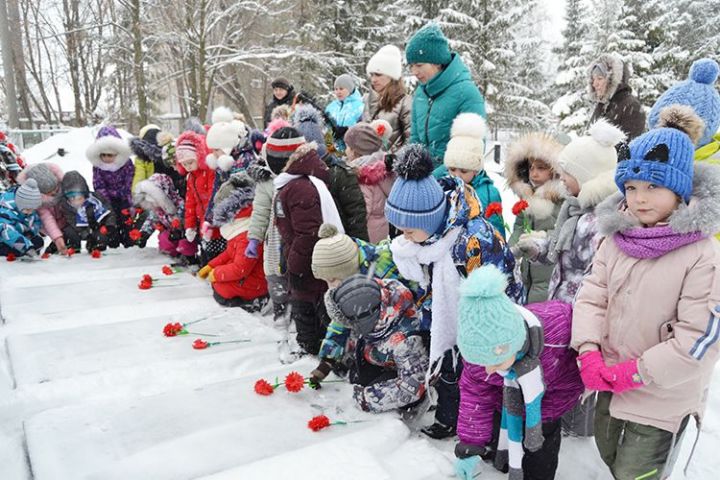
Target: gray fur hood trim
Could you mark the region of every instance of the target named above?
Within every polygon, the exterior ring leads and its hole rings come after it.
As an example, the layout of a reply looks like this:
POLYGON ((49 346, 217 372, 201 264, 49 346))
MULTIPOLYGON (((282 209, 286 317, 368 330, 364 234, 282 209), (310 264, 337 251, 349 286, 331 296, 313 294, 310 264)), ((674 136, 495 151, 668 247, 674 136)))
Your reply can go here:
MULTIPOLYGON (((685 233, 700 232, 708 236, 714 235, 720 231, 720 167, 696 162, 694 166, 694 172, 692 196, 689 204, 681 204, 669 219, 669 225, 675 233, 685 233)), ((624 197, 621 193, 617 192, 598 205, 597 210, 599 231, 602 235, 607 236, 641 226, 638 220, 627 211, 624 197)))

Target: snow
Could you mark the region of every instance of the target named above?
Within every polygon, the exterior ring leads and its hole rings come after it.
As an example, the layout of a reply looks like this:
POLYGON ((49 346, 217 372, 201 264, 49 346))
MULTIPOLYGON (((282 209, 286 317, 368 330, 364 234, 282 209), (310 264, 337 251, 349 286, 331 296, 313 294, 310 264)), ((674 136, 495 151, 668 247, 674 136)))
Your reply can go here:
MULTIPOLYGON (((354 405, 351 386, 345 382, 328 383, 320 390, 305 389, 293 395, 281 388, 268 398, 254 394, 253 385, 260 377, 272 381, 296 370, 306 376, 317 363, 311 356, 285 366, 277 358, 278 335, 271 318, 218 306, 212 298, 209 285, 186 272, 164 277, 160 267, 169 261, 151 248, 114 250, 95 260, 84 252, 69 259, 57 257, 33 262, 0 262, 0 462, 3 480, 50 479, 213 479, 364 479, 423 480, 453 478, 454 440, 432 441, 419 432, 419 426, 431 422, 431 415, 408 425, 395 413, 376 415, 360 412, 354 405), (202 351, 190 348, 197 335, 166 338, 161 331, 165 323, 201 320, 187 328, 210 341, 248 339, 252 342, 218 345, 202 351), (322 413, 334 421, 351 422, 316 432, 307 429, 308 419, 322 413), (153 288, 142 292, 136 285, 145 272, 157 279, 153 288)), ((713 382, 702 435, 687 478, 712 480, 720 466, 716 451, 720 441, 720 381, 713 382)), ((558 478, 611 479, 591 439, 563 438, 558 478)), ((487 161, 488 172, 502 192, 506 213, 515 200, 499 175, 501 166, 487 161)), ((673 478, 679 480, 696 432, 691 421, 673 478)), ((60 146, 77 145, 75 150, 84 152, 83 143, 61 143, 40 145, 32 161, 60 146)), ((61 160, 65 169, 81 169, 87 161, 82 156, 72 155, 61 160)), ((484 464, 481 478, 499 480, 507 477, 484 464)), ((92 140, 91 129, 79 129, 68 134, 92 140)))

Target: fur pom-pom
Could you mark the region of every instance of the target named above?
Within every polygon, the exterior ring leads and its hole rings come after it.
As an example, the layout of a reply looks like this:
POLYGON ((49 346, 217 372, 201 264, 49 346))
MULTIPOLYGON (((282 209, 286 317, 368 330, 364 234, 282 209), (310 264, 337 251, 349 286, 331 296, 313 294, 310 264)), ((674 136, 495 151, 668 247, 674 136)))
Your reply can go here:
POLYGON ((217 160, 217 167, 221 169, 221 170, 225 172, 230 171, 235 162, 232 156, 228 155, 221 155, 217 160))
POLYGON ((715 60, 707 58, 696 60, 692 65, 689 74, 689 78, 694 81, 703 84, 710 85, 714 85, 717 80, 720 73, 720 66, 715 60))
POLYGON ((461 285, 461 295, 465 297, 478 298, 491 298, 506 294, 505 291, 508 281, 506 275, 493 265, 488 265, 475 269, 461 285))
POLYGON ((303 104, 298 106, 292 116, 292 123, 296 125, 303 122, 310 122, 314 123, 318 125, 323 125, 323 122, 321 113, 311 105, 303 104))
POLYGON ((165 131, 160 131, 157 135, 157 140, 158 146, 162 147, 171 143, 174 141, 173 135, 169 132, 165 131))
POLYGON ((700 138, 704 135, 705 125, 702 119, 697 115, 692 107, 685 105, 675 104, 661 110, 659 116, 658 127, 673 128, 684 132, 689 136, 693 144, 696 144, 700 138))
POLYGON ((332 224, 326 223, 321 225, 318 232, 318 236, 320 239, 329 238, 334 236, 338 234, 338 230, 336 226, 332 224))
POLYGON ((227 107, 222 106, 215 109, 212 114, 211 119, 212 124, 215 124, 219 122, 224 122, 229 123, 236 119, 235 118, 234 113, 227 107))
POLYGON ((626 139, 625 133, 619 128, 606 120, 601 118, 594 123, 588 130, 589 135, 597 142, 606 147, 612 147, 626 139))
POLYGON ((279 119, 283 119, 289 121, 292 112, 290 106, 284 104, 275 107, 271 113, 271 120, 279 119))
POLYGON ((487 134, 487 126, 485 120, 480 115, 473 113, 463 113, 458 115, 453 122, 451 130, 451 137, 462 136, 484 139, 487 134))
POLYGON ((387 121, 383 119, 376 119, 369 124, 381 138, 384 142, 388 142, 393 132, 391 124, 387 121))
POLYGON ((254 180, 245 172, 240 172, 234 174, 230 176, 227 182, 235 188, 254 188, 255 184, 254 180))
POLYGON ((217 156, 213 153, 206 155, 206 164, 210 170, 214 170, 217 169, 217 156))
POLYGON ((421 144, 408 144, 399 150, 396 155, 396 159, 394 163, 394 170, 399 176, 409 180, 419 180, 428 177, 432 174, 433 168, 432 159, 429 152, 425 146, 421 144))

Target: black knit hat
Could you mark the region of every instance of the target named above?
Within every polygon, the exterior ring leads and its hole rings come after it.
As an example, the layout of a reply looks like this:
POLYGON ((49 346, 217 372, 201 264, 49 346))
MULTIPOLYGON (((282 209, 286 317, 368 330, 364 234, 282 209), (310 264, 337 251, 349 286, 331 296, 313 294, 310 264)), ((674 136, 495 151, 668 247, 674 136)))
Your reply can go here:
POLYGON ((298 147, 305 143, 305 138, 295 128, 289 127, 283 127, 274 132, 267 140, 265 146, 267 163, 271 171, 277 175, 282 172, 289 158, 298 147))
POLYGON ((276 77, 271 84, 272 88, 282 88, 286 90, 291 90, 291 85, 288 79, 287 79, 283 77, 276 77))

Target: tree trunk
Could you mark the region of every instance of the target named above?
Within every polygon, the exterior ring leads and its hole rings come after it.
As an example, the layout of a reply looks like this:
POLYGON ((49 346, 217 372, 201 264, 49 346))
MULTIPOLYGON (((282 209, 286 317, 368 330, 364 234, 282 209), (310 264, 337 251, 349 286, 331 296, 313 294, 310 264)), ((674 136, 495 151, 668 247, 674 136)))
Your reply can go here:
POLYGON ((134 77, 138 102, 138 111, 139 121, 142 126, 148 124, 148 107, 146 83, 144 67, 144 61, 142 41, 141 16, 141 4, 140 0, 132 0, 130 4, 131 8, 131 28, 133 41, 134 77))
POLYGON ((65 17, 63 20, 63 26, 65 30, 66 44, 66 52, 74 100, 75 118, 74 120, 77 127, 83 125, 83 106, 80 81, 79 60, 79 50, 77 34, 77 30, 79 26, 79 0, 63 0, 63 10, 65 17))

